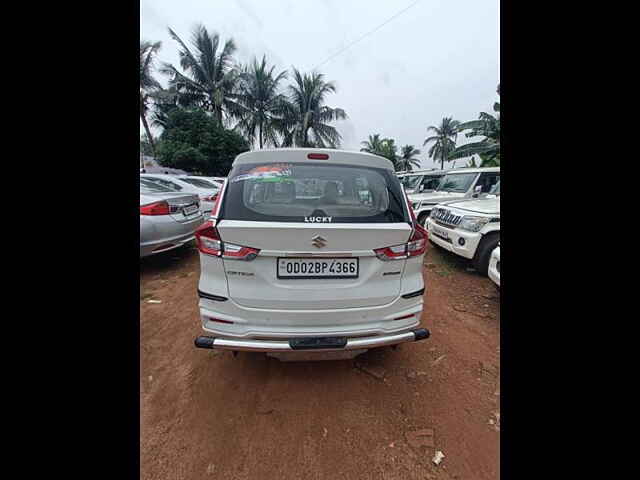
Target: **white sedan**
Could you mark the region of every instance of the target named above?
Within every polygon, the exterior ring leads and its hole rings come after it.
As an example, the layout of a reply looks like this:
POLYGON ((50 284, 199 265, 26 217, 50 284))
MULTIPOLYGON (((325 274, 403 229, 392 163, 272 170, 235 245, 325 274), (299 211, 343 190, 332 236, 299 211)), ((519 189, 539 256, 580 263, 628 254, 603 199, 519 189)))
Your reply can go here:
POLYGON ((161 185, 171 190, 183 193, 193 193, 199 196, 201 208, 205 218, 209 217, 214 206, 216 198, 221 188, 208 183, 204 183, 197 185, 192 181, 187 181, 187 178, 180 176, 176 176, 165 174, 141 174, 140 177, 161 185))
POLYGON ((500 288, 500 246, 498 245, 493 251, 491 256, 489 265, 488 274, 489 278, 500 288))

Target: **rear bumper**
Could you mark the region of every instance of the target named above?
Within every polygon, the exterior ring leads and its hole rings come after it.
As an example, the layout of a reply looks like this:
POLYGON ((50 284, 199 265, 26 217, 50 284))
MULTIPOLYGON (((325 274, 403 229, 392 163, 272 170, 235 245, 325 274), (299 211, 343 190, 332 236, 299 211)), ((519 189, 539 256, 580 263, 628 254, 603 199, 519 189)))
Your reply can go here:
POLYGON ((205 222, 204 216, 200 216, 189 221, 179 222, 167 215, 147 218, 140 216, 140 257, 144 257, 179 247, 194 239, 194 234, 197 228, 205 222))
POLYGON ((194 233, 189 233, 189 234, 178 237, 163 239, 158 241, 145 243, 140 245, 140 258, 144 257, 178 248, 195 239, 194 233))
MULTIPOLYGON (((303 351, 292 347, 289 340, 263 340, 226 338, 207 336, 198 336, 194 342, 195 346, 199 348, 212 349, 222 349, 238 351, 282 352, 303 351)), ((347 338, 345 347, 333 348, 313 349, 313 351, 336 351, 368 349, 422 340, 430 337, 430 332, 426 329, 421 328, 394 334, 354 338, 347 338)))

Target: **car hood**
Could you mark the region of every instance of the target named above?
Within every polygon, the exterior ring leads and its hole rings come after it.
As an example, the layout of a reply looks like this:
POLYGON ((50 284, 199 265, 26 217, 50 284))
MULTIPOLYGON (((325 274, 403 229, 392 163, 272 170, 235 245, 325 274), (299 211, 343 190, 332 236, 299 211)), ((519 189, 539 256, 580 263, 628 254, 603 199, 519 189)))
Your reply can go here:
POLYGON ((455 199, 464 198, 465 193, 445 192, 434 191, 429 193, 411 194, 410 193, 409 198, 412 202, 421 201, 432 201, 435 203, 439 203, 450 199, 454 200, 455 199))
POLYGON ((500 197, 491 196, 494 198, 483 198, 473 199, 455 200, 441 203, 443 205, 453 207, 459 210, 463 210, 476 213, 488 214, 493 215, 500 214, 500 197))

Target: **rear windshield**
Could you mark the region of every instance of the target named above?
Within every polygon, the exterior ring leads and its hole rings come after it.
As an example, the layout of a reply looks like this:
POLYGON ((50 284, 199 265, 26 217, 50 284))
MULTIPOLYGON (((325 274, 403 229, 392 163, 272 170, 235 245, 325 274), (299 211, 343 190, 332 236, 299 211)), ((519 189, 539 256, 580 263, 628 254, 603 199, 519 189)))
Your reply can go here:
POLYGON ((165 187, 143 178, 140 178, 140 191, 144 193, 163 193, 175 191, 165 187))
POLYGON ((383 169, 335 164, 312 165, 302 163, 270 164, 245 164, 234 167, 231 172, 221 213, 222 218, 235 220, 334 223, 393 223, 410 221, 403 201, 400 183, 391 171, 383 169))
POLYGON ((207 189, 217 189, 220 187, 217 185, 212 181, 204 180, 205 179, 187 178, 181 178, 181 180, 194 186, 207 189))
POLYGON ((152 177, 143 177, 147 180, 154 183, 165 187, 172 191, 180 191, 184 188, 182 186, 174 182, 164 178, 152 177))

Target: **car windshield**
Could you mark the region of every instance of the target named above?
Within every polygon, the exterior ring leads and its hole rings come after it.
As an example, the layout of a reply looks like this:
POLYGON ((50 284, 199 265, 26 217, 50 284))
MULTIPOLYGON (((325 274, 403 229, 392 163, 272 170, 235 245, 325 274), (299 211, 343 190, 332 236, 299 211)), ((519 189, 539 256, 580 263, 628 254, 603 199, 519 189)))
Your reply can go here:
POLYGON ((144 178, 140 178, 140 191, 144 193, 161 193, 172 192, 175 191, 168 188, 153 182, 149 180, 144 178))
POLYGON ((387 223, 408 221, 408 212, 404 209, 403 194, 400 185, 393 173, 385 169, 335 164, 311 165, 299 163, 268 164, 242 164, 234 167, 229 176, 228 191, 223 202, 222 218, 233 220, 304 222, 309 217, 327 217, 331 223, 387 223))
POLYGON ((463 193, 467 192, 473 181, 478 174, 476 173, 454 173, 444 175, 435 191, 439 191, 463 193))
POLYGON ((211 189, 217 189, 220 187, 217 185, 212 181, 206 180, 204 179, 190 178, 181 178, 181 180, 185 182, 200 188, 211 189))
POLYGON ((407 175, 402 179, 402 183, 406 189, 412 189, 416 187, 422 177, 422 175, 407 175))

